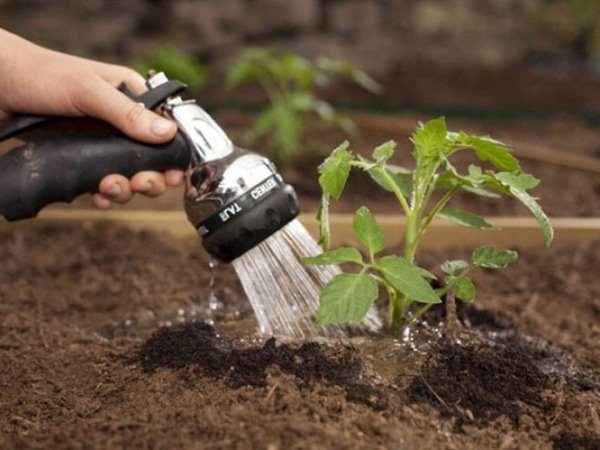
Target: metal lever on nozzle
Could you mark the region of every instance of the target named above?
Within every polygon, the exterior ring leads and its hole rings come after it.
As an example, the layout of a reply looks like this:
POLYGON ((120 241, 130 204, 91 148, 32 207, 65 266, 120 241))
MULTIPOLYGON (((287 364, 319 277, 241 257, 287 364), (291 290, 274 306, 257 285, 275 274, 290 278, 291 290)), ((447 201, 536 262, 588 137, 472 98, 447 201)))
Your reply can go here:
POLYGON ((117 173, 130 177, 140 171, 177 169, 186 170, 186 184, 185 207, 189 219, 199 232, 206 250, 220 260, 231 261, 281 228, 298 214, 297 200, 292 188, 285 184, 270 161, 260 155, 244 151, 234 146, 227 136, 208 114, 192 101, 183 100, 177 95, 186 87, 182 83, 168 79, 161 73, 152 76, 147 82, 150 91, 135 100, 153 109, 157 106, 178 123, 179 131, 174 140, 164 145, 148 145, 133 141, 115 129, 102 122, 90 119, 34 116, 18 116, 0 127, 0 140, 17 135, 27 130, 45 125, 43 135, 11 150, 0 158, 0 214, 10 221, 35 217, 44 206, 57 201, 71 201, 80 194, 96 191, 101 179, 108 174, 117 173))

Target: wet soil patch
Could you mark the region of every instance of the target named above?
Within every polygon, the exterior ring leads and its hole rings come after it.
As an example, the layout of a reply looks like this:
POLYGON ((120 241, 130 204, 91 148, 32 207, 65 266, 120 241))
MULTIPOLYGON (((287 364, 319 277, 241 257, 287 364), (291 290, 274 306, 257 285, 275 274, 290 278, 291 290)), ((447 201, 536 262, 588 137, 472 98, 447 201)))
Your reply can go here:
POLYGON ((575 449, 580 450, 596 450, 600 449, 600 435, 593 435, 589 434, 583 435, 579 435, 565 432, 553 437, 552 441, 553 445, 553 450, 571 450, 575 449))
POLYGON ((364 363, 350 347, 328 349, 317 343, 305 343, 297 347, 277 342, 274 338, 268 339, 262 347, 239 348, 232 347, 232 342, 218 335, 210 325, 202 323, 189 323, 159 330, 144 343, 139 352, 139 360, 145 372, 152 372, 159 368, 182 369, 192 367, 200 369, 203 375, 213 378, 224 379, 227 385, 234 388, 245 386, 260 387, 266 386, 268 369, 275 367, 282 373, 295 376, 301 387, 309 387, 313 381, 322 381, 344 388, 347 400, 367 405, 380 411, 387 407, 387 399, 383 391, 361 380, 365 371, 364 363))
POLYGON ((508 417, 516 427, 521 414, 521 404, 547 411, 551 407, 544 401, 542 394, 550 380, 523 351, 521 347, 495 347, 482 343, 475 345, 466 345, 443 343, 428 359, 421 369, 421 376, 415 378, 407 391, 410 401, 428 403, 446 417, 452 416, 457 418, 457 425, 462 426, 465 422, 485 425, 502 415, 508 417))

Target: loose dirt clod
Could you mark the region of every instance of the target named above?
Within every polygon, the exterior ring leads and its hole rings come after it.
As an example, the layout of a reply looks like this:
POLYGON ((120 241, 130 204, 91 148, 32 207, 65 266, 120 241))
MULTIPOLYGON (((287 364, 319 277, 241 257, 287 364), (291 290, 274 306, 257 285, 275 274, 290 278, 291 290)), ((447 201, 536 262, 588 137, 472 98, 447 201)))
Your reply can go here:
POLYGON ((266 387, 267 369, 275 365, 283 373, 293 375, 298 379, 300 385, 306 386, 315 381, 324 381, 344 388, 349 401, 368 405, 375 409, 386 409, 387 401, 383 392, 365 382, 360 380, 365 368, 363 361, 348 347, 335 351, 313 342, 305 343, 298 347, 279 343, 272 337, 262 347, 234 348, 230 342, 216 334, 210 325, 202 323, 189 323, 169 328, 165 328, 158 331, 143 344, 139 352, 139 359, 145 372, 152 372, 159 368, 181 369, 187 367, 198 367, 205 376, 224 379, 230 387, 238 388, 243 386, 266 387))

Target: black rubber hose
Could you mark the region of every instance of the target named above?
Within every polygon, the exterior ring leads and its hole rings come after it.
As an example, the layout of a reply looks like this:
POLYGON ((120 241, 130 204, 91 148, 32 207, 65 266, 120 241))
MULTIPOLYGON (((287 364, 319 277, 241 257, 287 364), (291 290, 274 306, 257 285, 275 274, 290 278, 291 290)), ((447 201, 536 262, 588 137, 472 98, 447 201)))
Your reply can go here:
POLYGON ((12 150, 0 157, 0 214, 10 221, 35 217, 43 207, 54 202, 70 202, 80 194, 96 192, 101 179, 108 174, 117 173, 129 177, 140 171, 147 170, 163 171, 170 169, 185 169, 189 166, 190 154, 184 137, 178 133, 175 139, 167 144, 157 145, 143 144, 132 140, 120 134, 111 134, 102 136, 81 134, 56 136, 32 142, 12 150))

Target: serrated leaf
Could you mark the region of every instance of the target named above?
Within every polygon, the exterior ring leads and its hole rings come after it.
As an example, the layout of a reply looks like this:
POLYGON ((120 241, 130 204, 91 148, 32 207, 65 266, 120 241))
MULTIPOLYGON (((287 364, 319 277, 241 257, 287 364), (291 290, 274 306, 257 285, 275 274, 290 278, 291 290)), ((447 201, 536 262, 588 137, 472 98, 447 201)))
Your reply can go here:
POLYGON ((520 173, 500 172, 495 174, 495 178, 499 180, 503 185, 524 191, 526 191, 535 188, 539 184, 540 180, 529 174, 525 173, 520 173))
POLYGON ((375 148, 372 155, 375 160, 380 163, 388 160, 393 154, 395 150, 397 145, 395 141, 391 140, 384 143, 375 148))
POLYGON ((456 277, 450 276, 446 278, 446 283, 448 286, 454 293, 457 298, 466 303, 472 303, 475 297, 475 287, 471 279, 467 276, 461 277, 456 277))
POLYGON ((392 285, 398 291, 422 303, 440 303, 441 301, 428 282, 424 278, 420 269, 403 258, 396 256, 386 256, 376 262, 375 269, 379 271, 386 281, 392 285))
POLYGON ((350 262, 360 264, 363 262, 362 256, 358 250, 352 247, 341 247, 333 250, 326 251, 319 255, 315 256, 302 258, 302 262, 307 265, 327 265, 347 263, 350 262))
POLYGON ((472 254, 472 262, 474 266, 489 268, 504 268, 518 259, 518 253, 515 251, 498 249, 493 246, 483 246, 474 250, 472 254))
POLYGON ((383 250, 385 243, 385 237, 374 216, 369 209, 365 207, 361 207, 355 212, 352 225, 354 232, 361 243, 368 249, 370 254, 375 254, 383 250))
POLYGON ((504 144, 488 137, 471 136, 465 133, 460 133, 460 142, 468 146, 472 147, 478 158, 483 161, 488 161, 495 167, 501 170, 508 171, 513 171, 520 170, 519 162, 511 153, 509 148, 504 144))
POLYGON ((332 152, 332 153, 319 167, 319 183, 322 190, 332 196, 334 199, 339 200, 348 178, 351 168, 350 163, 353 158, 352 154, 348 151, 349 145, 349 141, 345 141, 332 152))
POLYGON ((316 217, 319 223, 319 238, 318 242, 321 247, 325 250, 329 250, 330 240, 330 235, 329 212, 329 194, 323 192, 321 200, 318 211, 316 217))
POLYGON ((413 142, 417 159, 419 155, 428 155, 439 152, 446 148, 447 144, 447 129, 445 117, 441 117, 424 123, 420 123, 410 139, 413 142))
POLYGON ((442 271, 447 274, 452 275, 458 271, 464 270, 470 267, 470 265, 467 261, 461 260, 450 260, 444 262, 441 266, 442 271))
POLYGON ((335 276, 322 290, 320 296, 320 303, 317 315, 317 321, 320 325, 337 324, 351 321, 358 322, 364 319, 369 310, 372 306, 378 295, 378 285, 374 278, 367 274, 351 274, 343 273, 335 276))
POLYGON ((393 191, 393 188, 388 179, 383 175, 383 171, 388 174, 392 181, 398 188, 405 197, 410 197, 412 190, 412 174, 401 172, 394 172, 394 169, 387 166, 384 168, 374 167, 367 171, 371 177, 379 186, 388 191, 393 191))
POLYGON ((527 192, 511 187, 510 192, 525 206, 529 209, 536 219, 542 230, 544 237, 544 242, 546 247, 549 247, 553 240, 554 236, 554 231, 549 219, 535 199, 528 194, 527 192))
POLYGON ((476 214, 467 211, 450 208, 444 208, 438 213, 438 217, 448 220, 463 226, 479 229, 491 229, 496 228, 488 222, 482 217, 476 214))

